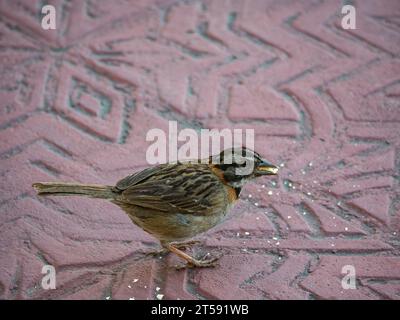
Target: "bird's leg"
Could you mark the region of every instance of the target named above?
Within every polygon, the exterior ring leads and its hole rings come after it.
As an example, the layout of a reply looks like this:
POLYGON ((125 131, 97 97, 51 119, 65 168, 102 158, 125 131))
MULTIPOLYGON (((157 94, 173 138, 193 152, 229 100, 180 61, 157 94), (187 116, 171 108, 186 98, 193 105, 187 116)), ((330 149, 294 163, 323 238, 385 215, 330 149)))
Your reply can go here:
MULTIPOLYGON (((185 249, 190 248, 192 245, 203 242, 199 240, 188 240, 190 241, 174 242, 170 242, 169 244, 173 245, 175 248, 180 249, 185 249)), ((151 256, 157 256, 165 254, 169 252, 170 251, 167 246, 168 244, 164 242, 161 242, 162 248, 160 249, 147 252, 146 255, 151 256)))
MULTIPOLYGON (((174 246, 175 248, 180 249, 185 249, 191 247, 191 246, 202 242, 199 240, 190 240, 188 241, 178 242, 174 242, 168 243, 174 246)), ((146 255, 151 256, 156 256, 165 254, 169 252, 170 251, 167 246, 168 244, 164 242, 161 242, 162 248, 157 250, 153 250, 146 253, 146 255)))
POLYGON ((212 267, 216 266, 216 262, 219 258, 220 257, 210 259, 208 260, 203 259, 201 260, 196 259, 182 251, 174 246, 174 244, 166 244, 166 248, 170 251, 174 253, 179 257, 187 261, 187 264, 183 266, 178 266, 175 268, 179 269, 187 267, 189 268, 198 267, 212 267))

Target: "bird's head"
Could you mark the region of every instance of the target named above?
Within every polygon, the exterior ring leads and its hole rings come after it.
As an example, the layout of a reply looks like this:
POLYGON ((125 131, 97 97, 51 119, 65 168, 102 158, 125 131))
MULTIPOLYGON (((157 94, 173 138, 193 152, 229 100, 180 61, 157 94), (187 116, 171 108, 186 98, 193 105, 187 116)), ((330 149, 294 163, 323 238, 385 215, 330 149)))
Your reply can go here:
POLYGON ((224 179, 228 184, 235 188, 240 188, 248 181, 255 178, 266 175, 276 175, 278 172, 278 167, 270 163, 264 159, 256 152, 244 147, 237 147, 224 150, 218 155, 210 157, 211 162, 215 164, 216 167, 222 171, 224 179))

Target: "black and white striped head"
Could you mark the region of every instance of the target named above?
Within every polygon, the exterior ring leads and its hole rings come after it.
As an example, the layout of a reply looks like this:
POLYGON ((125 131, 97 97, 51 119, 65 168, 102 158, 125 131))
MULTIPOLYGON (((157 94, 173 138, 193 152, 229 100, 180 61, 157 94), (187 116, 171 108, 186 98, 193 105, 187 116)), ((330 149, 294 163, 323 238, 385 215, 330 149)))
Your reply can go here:
POLYGON ((218 155, 211 157, 211 161, 216 165, 216 167, 223 171, 225 181, 232 186, 236 188, 240 188, 249 180, 266 175, 276 175, 278 172, 278 167, 271 164, 254 151, 244 147, 237 147, 224 150, 218 155))

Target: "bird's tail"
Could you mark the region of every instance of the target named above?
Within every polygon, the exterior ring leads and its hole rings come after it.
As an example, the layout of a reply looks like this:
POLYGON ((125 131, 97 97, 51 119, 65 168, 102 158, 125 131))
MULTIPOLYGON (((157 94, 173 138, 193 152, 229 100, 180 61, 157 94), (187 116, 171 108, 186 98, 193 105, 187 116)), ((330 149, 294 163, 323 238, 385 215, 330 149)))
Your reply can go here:
POLYGON ((91 197, 96 198, 110 199, 114 199, 116 194, 112 191, 113 187, 104 185, 94 185, 73 183, 51 182, 42 182, 40 183, 35 183, 31 186, 37 191, 39 195, 46 196, 50 195, 59 196, 69 196, 78 195, 91 197))

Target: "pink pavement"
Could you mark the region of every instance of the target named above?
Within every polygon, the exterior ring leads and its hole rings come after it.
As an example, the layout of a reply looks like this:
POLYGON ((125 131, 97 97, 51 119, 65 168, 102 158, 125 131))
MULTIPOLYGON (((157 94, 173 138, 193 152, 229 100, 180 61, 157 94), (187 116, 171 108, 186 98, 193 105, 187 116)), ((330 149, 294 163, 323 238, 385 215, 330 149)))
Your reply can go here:
POLYGON ((400 1, 353 1, 357 11, 357 30, 344 30, 341 26, 341 1, 181 1, 175 0, 70 2, 54 1, 57 14, 57 30, 44 30, 41 26, 40 1, 0 1, 0 299, 379 299, 400 299, 400 62, 400 1), (156 240, 134 225, 118 207, 104 201, 84 198, 38 198, 31 186, 36 181, 75 181, 91 183, 112 184, 128 174, 146 167, 146 133, 153 128, 167 129, 169 120, 176 120, 181 128, 253 128, 255 132, 255 149, 272 162, 281 165, 279 177, 260 179, 246 186, 236 207, 227 221, 202 236, 203 244, 193 247, 194 254, 223 254, 218 268, 177 271, 172 267, 180 261, 175 256, 149 257, 143 253, 157 247, 156 240), (57 286, 54 291, 41 288, 42 266, 52 264, 57 272, 57 286), (355 266, 357 289, 342 288, 343 268, 346 264, 355 266))

